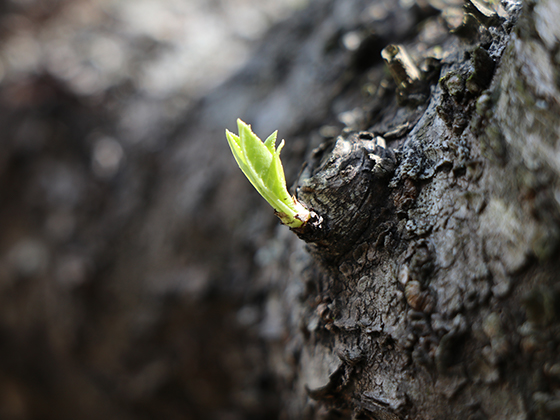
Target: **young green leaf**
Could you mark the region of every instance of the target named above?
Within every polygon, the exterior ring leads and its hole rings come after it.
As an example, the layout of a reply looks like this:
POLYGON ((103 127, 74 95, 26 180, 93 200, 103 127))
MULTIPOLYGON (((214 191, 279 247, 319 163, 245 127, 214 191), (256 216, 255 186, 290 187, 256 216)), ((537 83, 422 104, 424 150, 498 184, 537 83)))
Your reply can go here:
POLYGON ((283 140, 277 148, 276 146, 277 131, 271 134, 263 143, 259 137, 253 133, 250 126, 239 119, 237 120, 239 136, 226 129, 226 137, 237 164, 255 188, 276 211, 276 213, 283 223, 292 228, 297 228, 308 222, 311 213, 287 191, 283 167, 279 155, 284 144, 283 140))

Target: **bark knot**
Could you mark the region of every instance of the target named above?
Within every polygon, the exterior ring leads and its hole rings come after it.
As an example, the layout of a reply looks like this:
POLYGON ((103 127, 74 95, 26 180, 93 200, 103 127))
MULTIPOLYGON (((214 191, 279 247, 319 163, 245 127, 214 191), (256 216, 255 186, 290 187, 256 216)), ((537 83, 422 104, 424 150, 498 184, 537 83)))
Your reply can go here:
POLYGON ((314 150, 310 159, 304 166, 296 185, 296 197, 313 211, 312 221, 301 228, 293 230, 297 235, 311 245, 312 250, 325 259, 332 260, 344 255, 371 226, 380 223, 387 212, 392 206, 388 199, 390 190, 389 183, 397 164, 397 158, 392 150, 386 148, 383 139, 367 132, 345 132, 335 140, 326 143, 314 150))

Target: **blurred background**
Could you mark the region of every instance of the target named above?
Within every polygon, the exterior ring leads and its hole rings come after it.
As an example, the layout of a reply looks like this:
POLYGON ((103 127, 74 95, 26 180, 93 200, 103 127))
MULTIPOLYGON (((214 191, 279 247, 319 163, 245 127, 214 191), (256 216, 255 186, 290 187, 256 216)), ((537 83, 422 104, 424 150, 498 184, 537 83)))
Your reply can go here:
MULTIPOLYGON (((210 89, 218 85, 244 64, 255 44, 271 25, 288 17, 294 10, 305 6, 305 0, 65 0, 6 0, 0 5, 1 21, 0 80, 4 84, 22 84, 39 75, 51 78, 89 103, 111 99, 124 108, 119 126, 119 140, 128 143, 158 141, 149 137, 150 130, 158 131, 170 121, 179 117, 197 99, 210 89), (134 95, 134 105, 126 103, 134 95)), ((12 101, 19 100, 13 94, 12 101)))
MULTIPOLYGON (((206 126, 198 121, 205 96, 245 65, 266 32, 306 6, 306 0, 3 0, 0 4, 0 419, 263 419, 277 416, 279 400, 268 377, 262 342, 247 336, 248 327, 260 321, 258 288, 248 297, 246 291, 258 245, 245 239, 249 227, 242 216, 260 199, 252 192, 235 167, 222 134, 227 124, 216 109, 206 126), (203 145, 211 143, 223 147, 224 153, 203 145), (212 175, 199 169, 206 166, 216 168, 212 175), (231 181, 221 182, 227 174, 236 174, 231 181)), ((251 229, 275 230, 276 223, 268 210, 265 220, 256 216, 251 229)), ((273 320, 256 335, 276 334, 273 320)), ((229 124, 237 111, 230 109, 229 124)))

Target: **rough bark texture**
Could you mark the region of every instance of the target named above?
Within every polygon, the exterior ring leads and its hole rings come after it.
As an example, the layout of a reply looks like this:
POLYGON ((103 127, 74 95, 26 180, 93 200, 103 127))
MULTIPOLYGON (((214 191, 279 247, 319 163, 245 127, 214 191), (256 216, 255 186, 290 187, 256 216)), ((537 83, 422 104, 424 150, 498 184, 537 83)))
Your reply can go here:
POLYGON ((410 3, 385 0, 317 1, 273 29, 244 70, 194 106, 183 119, 152 143, 122 143, 126 163, 110 178, 92 163, 92 136, 100 131, 121 139, 143 126, 118 99, 121 91, 104 91, 102 98, 79 94, 46 72, 22 83, 1 85, 0 124, 4 138, 0 167, 0 417, 8 419, 448 419, 552 419, 560 417, 560 285, 558 281, 560 226, 560 58, 560 6, 554 0, 504 4, 497 14, 479 2, 434 1, 410 3), (262 138, 276 128, 287 141, 283 156, 288 180, 295 180, 294 193, 318 214, 312 225, 295 233, 280 225, 234 165, 222 130, 233 127, 238 116, 250 123, 262 138))

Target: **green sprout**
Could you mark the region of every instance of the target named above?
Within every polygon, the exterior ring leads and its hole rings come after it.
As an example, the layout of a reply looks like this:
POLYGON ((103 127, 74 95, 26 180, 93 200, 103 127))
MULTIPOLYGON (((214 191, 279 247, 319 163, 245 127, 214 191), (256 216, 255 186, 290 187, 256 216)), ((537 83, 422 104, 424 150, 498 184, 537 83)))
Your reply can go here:
POLYGON ((283 168, 279 155, 284 144, 283 140, 276 149, 275 145, 278 131, 273 132, 264 142, 252 131, 250 126, 239 119, 237 120, 239 136, 226 129, 226 137, 235 159, 241 170, 260 194, 275 210, 282 223, 292 228, 298 228, 305 224, 310 218, 310 212, 288 192, 283 168))

